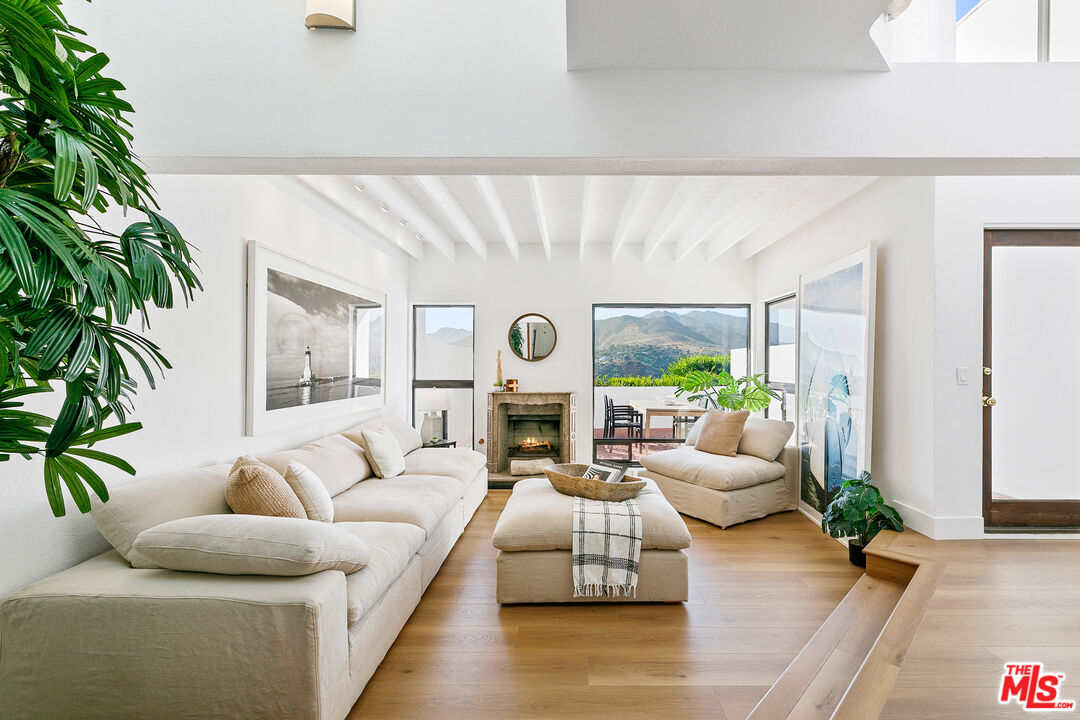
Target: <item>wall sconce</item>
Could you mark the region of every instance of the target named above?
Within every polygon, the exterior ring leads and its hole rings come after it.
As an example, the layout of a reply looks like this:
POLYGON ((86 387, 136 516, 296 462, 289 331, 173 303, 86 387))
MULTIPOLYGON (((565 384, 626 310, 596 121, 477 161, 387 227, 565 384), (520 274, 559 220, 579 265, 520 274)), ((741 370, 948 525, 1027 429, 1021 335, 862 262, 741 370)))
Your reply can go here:
POLYGON ((306 5, 305 25, 309 30, 322 29, 335 29, 355 31, 355 0, 307 0, 306 5))

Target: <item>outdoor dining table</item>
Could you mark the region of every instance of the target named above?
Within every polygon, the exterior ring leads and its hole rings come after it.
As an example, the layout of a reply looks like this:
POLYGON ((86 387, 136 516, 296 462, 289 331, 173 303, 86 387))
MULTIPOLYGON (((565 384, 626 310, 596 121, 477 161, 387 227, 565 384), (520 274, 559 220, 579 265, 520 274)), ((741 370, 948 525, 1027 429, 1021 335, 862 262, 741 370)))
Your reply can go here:
POLYGON ((696 418, 706 413, 708 409, 688 403, 682 403, 674 405, 665 404, 660 399, 650 401, 630 400, 627 404, 643 415, 643 437, 649 437, 652 417, 691 417, 696 418))

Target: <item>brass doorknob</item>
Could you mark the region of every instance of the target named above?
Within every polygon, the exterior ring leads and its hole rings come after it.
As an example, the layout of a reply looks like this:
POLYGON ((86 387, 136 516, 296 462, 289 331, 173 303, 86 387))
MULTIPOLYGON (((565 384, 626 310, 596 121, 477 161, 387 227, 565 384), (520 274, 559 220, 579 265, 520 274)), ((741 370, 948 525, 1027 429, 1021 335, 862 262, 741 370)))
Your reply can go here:
POLYGON ((985 407, 994 407, 997 402, 995 398, 987 396, 982 396, 982 405, 985 407))
POLYGON ((984 375, 988 376, 992 375, 992 370, 990 367, 986 367, 984 366, 982 370, 984 375))

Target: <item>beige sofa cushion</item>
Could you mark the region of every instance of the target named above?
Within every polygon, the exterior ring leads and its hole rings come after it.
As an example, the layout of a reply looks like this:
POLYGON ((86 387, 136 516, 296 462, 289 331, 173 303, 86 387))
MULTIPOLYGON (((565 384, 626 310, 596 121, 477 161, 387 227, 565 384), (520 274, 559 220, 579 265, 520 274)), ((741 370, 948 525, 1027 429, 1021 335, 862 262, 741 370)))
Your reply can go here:
POLYGON ((705 416, 694 446, 701 451, 713 454, 735 457, 745 423, 749 415, 748 410, 725 412, 711 409, 705 416))
POLYGON ((323 522, 333 522, 333 504, 332 499, 325 486, 315 473, 301 463, 293 461, 287 467, 284 478, 301 503, 308 519, 323 522))
POLYGON ((738 447, 738 454, 755 456, 764 460, 772 461, 777 459, 793 433, 795 423, 771 419, 752 417, 747 419, 738 447))
POLYGON ((348 622, 351 626, 374 606, 392 584, 401 576, 409 562, 426 540, 424 530, 409 523, 359 522, 341 522, 335 526, 355 535, 370 548, 371 554, 365 567, 347 576, 348 622))
POLYGON ((300 576, 328 570, 339 570, 348 574, 365 566, 372 552, 358 536, 330 524, 305 519, 232 514, 198 516, 174 520, 144 531, 135 539, 135 549, 162 567, 175 570, 234 575, 300 576))
POLYGON ((405 470, 404 456, 400 445, 392 432, 384 426, 366 427, 362 432, 363 446, 366 451, 366 456, 377 476, 384 478, 393 477, 402 474, 405 470))
MULTIPOLYGON (((493 545, 501 551, 572 550, 573 504, 575 498, 556 492, 546 478, 529 478, 518 481, 496 525, 492 539, 493 545)), ((675 550, 690 547, 691 537, 683 520, 661 493, 653 481, 648 481, 636 498, 642 519, 642 550, 660 549, 675 550)))
POLYGON ((394 435, 404 455, 422 447, 423 441, 418 431, 406 422, 398 418, 390 416, 384 416, 363 423, 342 433, 346 437, 365 448, 362 433, 365 428, 384 427, 394 435))
POLYGON ((731 490, 750 486, 778 479, 785 475, 785 466, 778 462, 769 461, 750 455, 739 455, 732 457, 702 452, 692 447, 682 447, 642 456, 641 464, 649 470, 676 479, 717 490, 731 490))
POLYGON ((94 506, 90 513, 92 521, 103 536, 134 568, 155 568, 159 566, 132 549, 134 540, 142 531, 168 521, 191 516, 226 513, 230 512, 223 492, 231 465, 221 464, 202 468, 158 476, 110 488, 110 501, 102 503, 94 496, 94 506))
POLYGON ((422 448, 413 451, 405 456, 405 475, 438 475, 452 477, 467 485, 472 482, 486 465, 486 456, 473 450, 464 448, 422 448))
POLYGON ((438 476, 415 476, 405 475, 392 478, 374 478, 361 483, 333 498, 335 518, 338 522, 360 522, 369 521, 410 523, 423 529, 429 536, 455 504, 462 500, 463 486, 453 478, 438 476))
POLYGON ((250 456, 241 456, 235 462, 230 472, 225 488, 225 499, 233 512, 242 514, 307 519, 307 515, 301 502, 282 475, 272 468, 250 456))
POLYGON ((299 462, 313 471, 323 483, 331 496, 337 495, 361 480, 371 477, 372 471, 360 447, 342 435, 332 435, 303 445, 295 449, 258 457, 260 460, 284 475, 289 463, 294 461, 299 462))

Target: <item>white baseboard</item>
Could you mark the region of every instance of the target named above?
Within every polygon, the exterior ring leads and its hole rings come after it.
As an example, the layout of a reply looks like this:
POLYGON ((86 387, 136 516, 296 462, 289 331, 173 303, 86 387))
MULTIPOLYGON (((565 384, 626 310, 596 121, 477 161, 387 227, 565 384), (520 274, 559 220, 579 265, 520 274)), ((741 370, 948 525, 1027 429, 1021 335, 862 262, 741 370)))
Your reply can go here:
POLYGON ((982 516, 949 516, 945 517, 933 516, 923 511, 899 501, 893 499, 888 501, 892 505, 900 512, 906 526, 932 539, 939 540, 980 539, 984 537, 984 522, 982 516))

